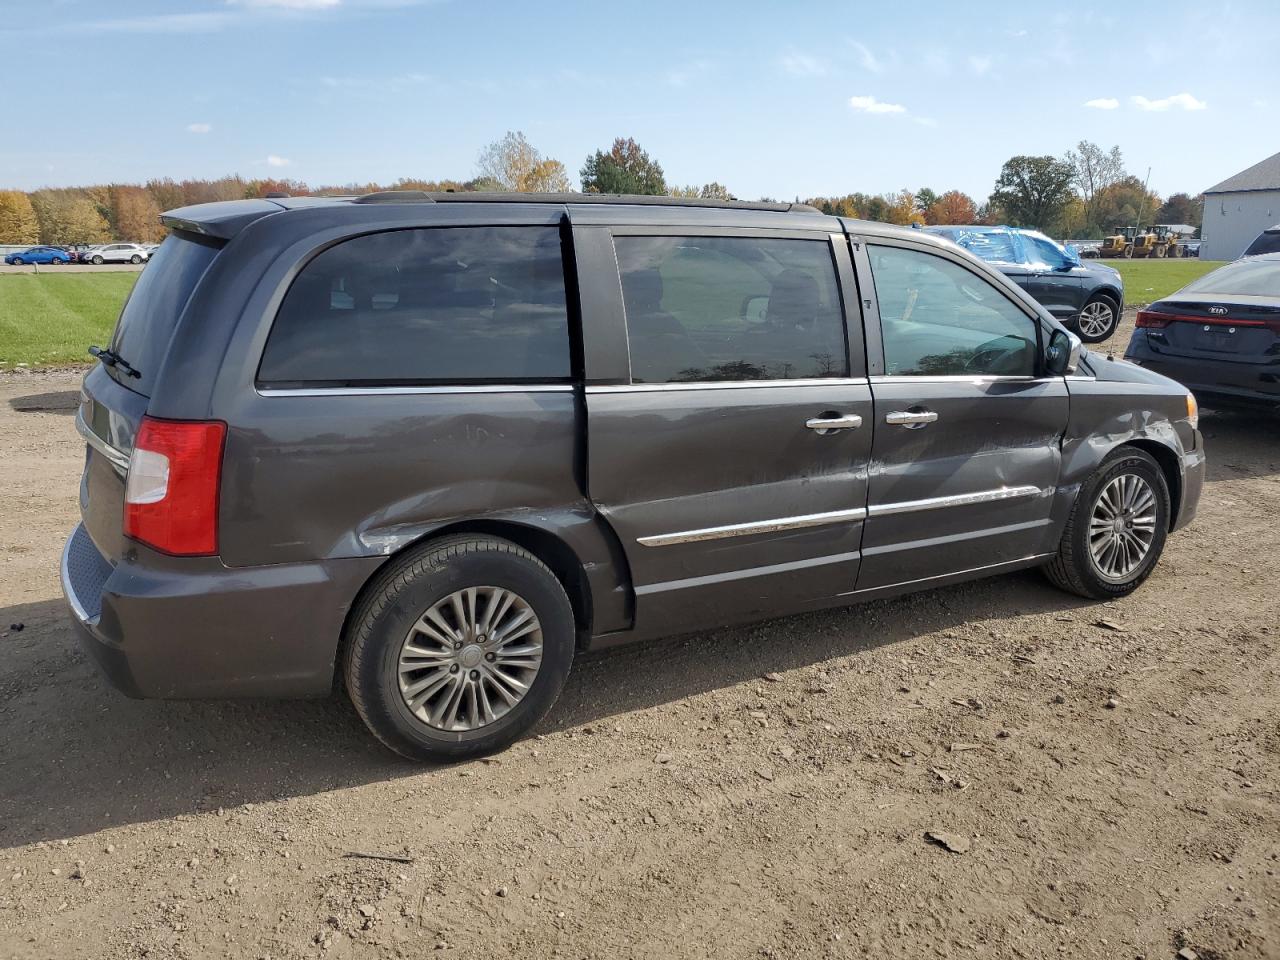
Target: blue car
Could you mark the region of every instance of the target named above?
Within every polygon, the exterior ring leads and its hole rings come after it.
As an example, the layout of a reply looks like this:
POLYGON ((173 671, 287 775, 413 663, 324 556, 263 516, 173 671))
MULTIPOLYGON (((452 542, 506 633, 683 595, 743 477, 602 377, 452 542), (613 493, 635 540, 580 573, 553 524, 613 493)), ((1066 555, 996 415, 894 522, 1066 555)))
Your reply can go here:
POLYGON ((4 263, 11 265, 36 264, 68 264, 72 262, 71 254, 60 248, 45 246, 38 246, 5 256, 4 263))
POLYGON ((1034 230, 1004 226, 938 225, 923 228, 928 232, 943 236, 988 262, 1020 286, 1064 325, 1075 330, 1083 341, 1094 344, 1112 337, 1120 320, 1124 301, 1123 281, 1118 271, 1101 264, 1085 264, 1076 253, 1034 230))

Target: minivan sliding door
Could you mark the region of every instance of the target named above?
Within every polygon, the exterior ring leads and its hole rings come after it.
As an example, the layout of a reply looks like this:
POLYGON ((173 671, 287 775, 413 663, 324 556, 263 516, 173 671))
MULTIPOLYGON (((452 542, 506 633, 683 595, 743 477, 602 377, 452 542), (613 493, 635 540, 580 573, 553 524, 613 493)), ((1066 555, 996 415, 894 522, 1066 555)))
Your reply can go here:
POLYGON ((635 591, 636 631, 642 634, 673 632, 823 605, 853 588, 859 565, 872 415, 853 275, 844 238, 817 232, 600 226, 573 229, 583 312, 589 496, 615 530, 627 555, 635 591))

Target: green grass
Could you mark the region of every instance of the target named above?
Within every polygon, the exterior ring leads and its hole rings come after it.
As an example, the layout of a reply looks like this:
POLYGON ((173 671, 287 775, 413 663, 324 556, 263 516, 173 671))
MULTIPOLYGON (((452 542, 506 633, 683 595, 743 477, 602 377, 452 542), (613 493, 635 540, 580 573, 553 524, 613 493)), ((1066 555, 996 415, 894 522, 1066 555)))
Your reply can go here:
POLYGON ((90 344, 106 345, 122 306, 139 274, 113 271, 100 273, 48 274, 0 274, 0 368, 9 368, 20 363, 36 366, 72 362, 90 362, 86 351, 90 344))
POLYGON ((1214 269, 1223 265, 1224 261, 1209 261, 1192 258, 1180 259, 1108 259, 1097 261, 1117 269, 1123 277, 1126 305, 1142 306, 1164 298, 1178 289, 1214 269))

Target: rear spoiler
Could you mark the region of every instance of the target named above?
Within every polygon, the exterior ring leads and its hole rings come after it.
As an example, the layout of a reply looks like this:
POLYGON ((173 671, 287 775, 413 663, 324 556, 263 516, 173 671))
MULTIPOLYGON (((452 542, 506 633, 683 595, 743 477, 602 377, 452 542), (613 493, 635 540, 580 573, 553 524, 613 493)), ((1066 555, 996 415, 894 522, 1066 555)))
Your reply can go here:
POLYGON ((285 208, 279 204, 263 199, 214 202, 179 208, 163 213, 159 221, 167 228, 225 241, 231 239, 250 223, 268 215, 282 212, 285 208))

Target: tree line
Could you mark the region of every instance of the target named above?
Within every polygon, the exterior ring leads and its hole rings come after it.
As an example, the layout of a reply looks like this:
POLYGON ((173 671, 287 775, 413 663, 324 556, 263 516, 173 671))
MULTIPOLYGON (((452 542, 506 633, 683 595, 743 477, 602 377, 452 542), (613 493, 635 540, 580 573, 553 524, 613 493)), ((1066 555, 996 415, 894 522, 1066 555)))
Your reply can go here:
MULTIPOLYGON (((274 194, 325 196, 359 194, 387 190, 550 192, 571 192, 573 187, 563 162, 543 155, 517 130, 486 146, 479 154, 474 177, 465 181, 403 178, 391 184, 353 183, 312 187, 299 180, 229 176, 216 179, 152 179, 143 184, 115 184, 0 192, 0 243, 74 245, 123 240, 146 243, 160 241, 165 232, 158 219, 162 211, 205 202, 264 197, 274 194)), ((1075 239, 1095 239, 1120 226, 1155 222, 1200 225, 1202 198, 1179 192, 1163 200, 1126 169, 1118 146, 1108 151, 1084 140, 1063 156, 1014 156, 1004 163, 991 195, 981 203, 961 191, 924 188, 873 195, 857 192, 837 197, 811 197, 804 201, 828 214, 900 224, 934 224, 1001 223, 1038 228, 1051 235, 1075 239)), ((577 176, 582 193, 661 195, 710 199, 735 199, 729 188, 718 182, 684 185, 668 184, 661 165, 632 138, 616 138, 607 150, 597 150, 587 157, 577 176)))

